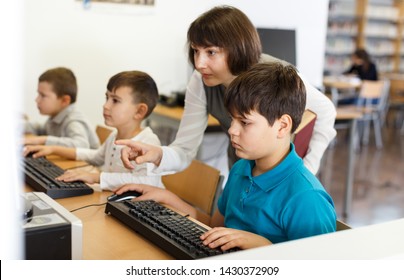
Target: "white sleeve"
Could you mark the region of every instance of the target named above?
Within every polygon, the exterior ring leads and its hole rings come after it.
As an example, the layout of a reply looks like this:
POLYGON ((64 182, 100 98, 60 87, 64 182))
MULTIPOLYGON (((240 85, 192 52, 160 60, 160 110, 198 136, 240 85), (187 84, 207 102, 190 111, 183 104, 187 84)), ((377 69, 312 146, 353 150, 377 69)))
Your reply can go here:
POLYGON ((105 190, 109 190, 113 191, 125 184, 132 184, 130 183, 139 184, 145 184, 159 187, 164 188, 161 180, 161 176, 149 176, 149 174, 145 176, 141 175, 136 175, 135 173, 127 172, 101 172, 100 179, 100 185, 101 189, 105 190))
POLYGON ((186 168, 196 156, 202 141, 208 122, 207 103, 201 75, 195 70, 188 84, 185 96, 185 102, 184 111, 176 137, 173 143, 168 146, 162 147, 163 152, 163 156, 159 167, 154 168, 153 172, 158 174, 176 171, 180 171, 186 168))
POLYGON ((305 85, 307 94, 306 97, 306 108, 316 113, 317 117, 307 153, 303 160, 305 165, 313 174, 317 173, 320 166, 321 159, 330 142, 336 135, 336 131, 334 127, 336 115, 336 110, 334 105, 328 97, 310 84, 299 74, 305 85))

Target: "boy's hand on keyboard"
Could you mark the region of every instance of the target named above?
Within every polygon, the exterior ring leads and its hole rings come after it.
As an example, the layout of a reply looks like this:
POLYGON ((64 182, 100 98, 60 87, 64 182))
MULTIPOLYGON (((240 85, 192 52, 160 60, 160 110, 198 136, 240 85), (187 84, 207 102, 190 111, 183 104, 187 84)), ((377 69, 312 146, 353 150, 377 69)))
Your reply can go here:
POLYGON ((100 174, 98 173, 92 173, 84 171, 78 170, 67 170, 65 173, 55 179, 57 180, 66 182, 81 181, 82 181, 89 184, 99 183, 100 179, 100 174))
POLYGON ((28 145, 23 147, 23 156, 25 157, 29 155, 32 155, 33 159, 34 158, 40 157, 52 154, 52 148, 51 146, 37 145, 28 145))
POLYGON ((114 192, 119 195, 127 191, 136 191, 142 195, 132 199, 136 201, 139 200, 153 200, 160 203, 171 207, 183 213, 185 213, 194 218, 196 218, 196 211, 194 207, 184 201, 174 193, 168 190, 153 186, 149 185, 141 184, 127 184, 123 186, 114 192))
POLYGON ((169 196, 169 192, 167 190, 156 187, 150 185, 140 184, 126 184, 121 187, 117 190, 114 192, 118 195, 122 194, 128 191, 136 191, 142 194, 142 195, 134 199, 137 200, 153 200, 160 203, 164 203, 165 197, 169 196))
POLYGON ((203 244, 212 248, 220 247, 223 251, 237 247, 241 249, 246 249, 258 247, 272 244, 269 240, 259 235, 249 232, 230 228, 220 227, 215 227, 201 235, 201 239, 203 240, 203 244))

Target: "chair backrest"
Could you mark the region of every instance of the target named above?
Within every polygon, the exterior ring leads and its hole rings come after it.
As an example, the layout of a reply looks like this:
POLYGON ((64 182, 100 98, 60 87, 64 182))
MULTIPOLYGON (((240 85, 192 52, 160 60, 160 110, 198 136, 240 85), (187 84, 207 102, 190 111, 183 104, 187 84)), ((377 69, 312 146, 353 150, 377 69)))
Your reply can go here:
POLYGON ((380 114, 381 119, 384 120, 386 114, 388 109, 388 103, 390 88, 390 80, 386 79, 375 81, 363 81, 362 84, 358 100, 357 106, 362 107, 366 107, 376 111, 380 114))
POLYGON ((401 97, 404 96, 404 79, 390 79, 390 97, 393 98, 397 96, 401 97))
POLYGON ((97 125, 96 129, 96 133, 98 137, 101 144, 103 144, 108 137, 113 131, 111 128, 105 127, 106 126, 97 125))
POLYGON ((374 104, 371 99, 378 99, 377 102, 377 107, 381 106, 382 107, 386 105, 388 100, 390 85, 390 80, 386 79, 381 79, 383 80, 373 81, 363 80, 359 94, 359 104, 362 105, 374 105, 374 104))
POLYGON ((360 90, 359 97, 362 98, 367 99, 380 98, 382 91, 384 83, 384 80, 373 81, 365 80, 362 83, 360 90))
POLYGON ((397 104, 404 104, 404 79, 400 79, 396 78, 398 79, 390 79, 390 87, 389 102, 394 105, 397 104))
POLYGON ((294 133, 293 137, 292 135, 292 140, 295 146, 295 149, 298 155, 302 158, 305 156, 308 150, 309 145, 313 131, 315 122, 316 120, 316 114, 313 112, 309 110, 305 110, 300 124, 294 133))
POLYGON ((162 176, 163 183, 166 188, 176 194, 181 198, 195 207, 198 211, 198 219, 202 222, 208 224, 211 216, 216 206, 215 204, 222 189, 223 178, 220 174, 220 171, 198 160, 193 160, 188 168, 178 173, 162 176))

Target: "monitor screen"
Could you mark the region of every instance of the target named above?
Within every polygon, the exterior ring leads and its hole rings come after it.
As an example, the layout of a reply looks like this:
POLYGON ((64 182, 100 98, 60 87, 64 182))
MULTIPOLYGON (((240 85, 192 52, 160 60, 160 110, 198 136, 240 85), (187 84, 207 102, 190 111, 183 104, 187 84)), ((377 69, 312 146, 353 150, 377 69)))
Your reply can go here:
POLYGON ((296 34, 295 30, 289 29, 283 29, 261 28, 257 28, 257 30, 261 40, 263 53, 265 53, 283 60, 287 61, 292 64, 296 66, 296 34))

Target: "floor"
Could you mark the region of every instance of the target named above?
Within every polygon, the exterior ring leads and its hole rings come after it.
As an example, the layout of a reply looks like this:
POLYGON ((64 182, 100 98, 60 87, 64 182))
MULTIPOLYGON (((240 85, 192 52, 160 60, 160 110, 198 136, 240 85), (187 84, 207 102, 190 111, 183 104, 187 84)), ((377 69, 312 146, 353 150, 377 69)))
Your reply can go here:
POLYGON ((370 144, 360 147, 356 154, 355 163, 353 197, 351 211, 347 217, 343 217, 342 212, 345 186, 348 134, 346 130, 339 130, 334 145, 327 150, 323 157, 321 170, 319 176, 322 183, 333 198, 339 219, 347 223, 352 227, 357 227, 384 222, 404 217, 404 135, 400 134, 400 130, 391 120, 383 127, 383 149, 376 149, 374 141, 374 134, 370 133, 370 144))

